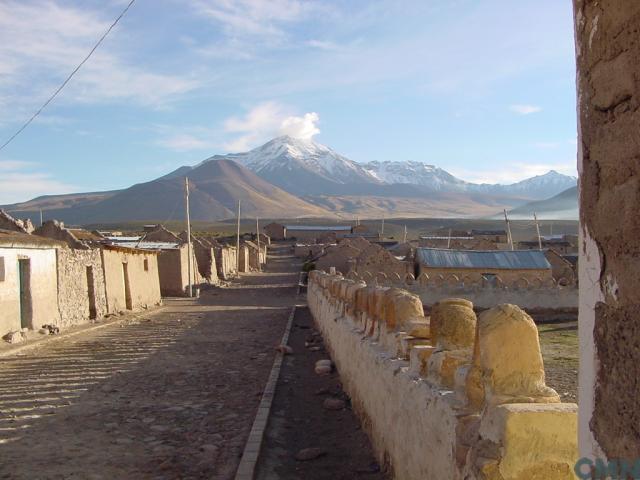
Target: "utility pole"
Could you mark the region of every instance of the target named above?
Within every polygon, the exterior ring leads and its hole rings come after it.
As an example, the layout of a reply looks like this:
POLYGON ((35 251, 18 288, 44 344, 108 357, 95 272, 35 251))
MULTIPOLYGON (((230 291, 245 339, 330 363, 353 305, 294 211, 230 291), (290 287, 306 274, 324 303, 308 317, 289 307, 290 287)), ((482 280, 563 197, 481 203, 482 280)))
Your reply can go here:
POLYGON ((405 224, 404 229, 404 236, 403 243, 406 243, 407 241, 407 227, 405 224))
POLYGON ((192 260, 191 237, 190 215, 189 206, 189 184, 188 177, 185 177, 185 208, 186 212, 187 232, 187 242, 188 264, 188 296, 191 297, 193 296, 192 283, 192 260))
POLYGON ((240 224, 241 204, 241 200, 238 200, 238 206, 237 227, 237 240, 236 244, 237 250, 237 255, 236 261, 237 273, 239 276, 240 270, 239 272, 240 260, 240 224))
POLYGON ((381 235, 384 236, 384 224, 385 220, 383 215, 382 219, 381 228, 381 235))
POLYGON ((534 211, 534 215, 533 213, 535 223, 538 241, 539 246, 539 250, 542 250, 542 244, 540 232, 539 225, 536 214, 534 211))
POLYGON ((257 216, 256 218, 256 232, 258 251, 258 271, 261 271, 261 263, 260 259, 261 255, 260 238, 259 224, 259 220, 257 216))
POLYGON ((40 210, 40 226, 44 225, 43 224, 43 213, 41 208, 40 210))
POLYGON ((504 210, 504 214, 507 230, 507 239, 509 244, 512 251, 514 250, 513 238, 512 237, 510 226, 510 222, 507 216, 507 213, 505 208, 504 210))

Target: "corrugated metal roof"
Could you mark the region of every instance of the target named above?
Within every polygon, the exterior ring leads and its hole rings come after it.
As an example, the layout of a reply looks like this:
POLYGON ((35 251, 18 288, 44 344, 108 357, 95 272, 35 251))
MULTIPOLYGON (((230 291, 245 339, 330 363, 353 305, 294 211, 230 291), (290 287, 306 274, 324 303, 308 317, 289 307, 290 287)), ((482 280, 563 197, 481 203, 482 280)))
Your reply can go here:
POLYGON ((299 231, 351 231, 352 227, 350 226, 317 226, 295 225, 285 225, 286 230, 299 231))
POLYGON ((442 268, 464 268, 487 269, 547 269, 551 267, 543 252, 537 250, 491 251, 454 250, 442 249, 418 248, 416 255, 419 262, 427 266, 442 268))
POLYGON ((178 249, 180 244, 171 242, 162 242, 142 241, 140 242, 113 242, 113 245, 126 248, 131 248, 145 250, 159 250, 178 249))
POLYGON ((495 236, 501 236, 506 235, 506 231, 504 230, 471 230, 471 235, 495 236))
POLYGON ((452 240, 472 240, 475 238, 471 236, 450 236, 452 237, 446 236, 420 236, 420 239, 425 240, 448 240, 449 238, 452 240))

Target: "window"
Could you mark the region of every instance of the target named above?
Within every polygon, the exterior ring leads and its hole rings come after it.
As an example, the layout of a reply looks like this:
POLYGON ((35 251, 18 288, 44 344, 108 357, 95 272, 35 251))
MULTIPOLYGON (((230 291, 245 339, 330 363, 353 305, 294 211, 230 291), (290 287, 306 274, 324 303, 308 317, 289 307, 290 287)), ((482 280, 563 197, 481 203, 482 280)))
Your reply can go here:
POLYGON ((6 281, 5 280, 5 262, 4 257, 0 257, 0 282, 6 281))
POLYGON ((145 258, 144 261, 144 270, 147 271, 149 270, 149 264, 148 259, 145 258))

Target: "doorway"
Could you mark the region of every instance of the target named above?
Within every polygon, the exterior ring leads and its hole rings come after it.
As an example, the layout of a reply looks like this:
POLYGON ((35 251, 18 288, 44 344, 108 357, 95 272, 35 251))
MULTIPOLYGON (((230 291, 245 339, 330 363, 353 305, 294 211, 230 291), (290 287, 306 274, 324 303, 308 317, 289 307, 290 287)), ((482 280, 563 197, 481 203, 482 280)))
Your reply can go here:
POLYGON ((88 265, 86 268, 87 287, 87 291, 89 306, 89 319, 96 319, 97 317, 96 303, 95 292, 95 286, 94 282, 93 267, 88 265))
POLYGON ((130 284, 128 272, 128 264, 125 262, 122 263, 123 271, 124 288, 125 298, 125 305, 127 310, 132 310, 132 301, 130 288, 130 284))
POLYGON ((31 282, 31 268, 30 259, 19 259, 18 262, 19 289, 20 309, 20 327, 32 329, 33 328, 31 282))

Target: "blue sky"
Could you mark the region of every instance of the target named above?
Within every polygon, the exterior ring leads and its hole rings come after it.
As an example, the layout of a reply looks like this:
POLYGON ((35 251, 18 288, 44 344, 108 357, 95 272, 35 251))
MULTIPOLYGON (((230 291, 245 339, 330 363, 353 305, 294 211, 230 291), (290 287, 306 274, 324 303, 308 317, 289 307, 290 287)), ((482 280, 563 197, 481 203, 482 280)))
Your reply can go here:
MULTIPOLYGON (((575 175, 576 128, 575 111, 575 75, 571 2, 567 0, 353 0, 345 1, 259 0, 138 0, 92 58, 41 116, 0 154, 0 203, 26 200, 40 194, 113 189, 152 179, 185 164, 194 164, 213 154, 247 150, 283 133, 314 139, 357 161, 384 160, 417 160, 439 166, 467 180, 507 183, 554 169, 575 175)), ((0 144, 11 135, 56 88, 84 56, 128 2, 121 0, 3 0, 0 4, 0 144)))

